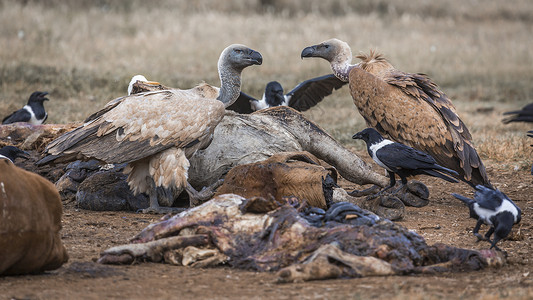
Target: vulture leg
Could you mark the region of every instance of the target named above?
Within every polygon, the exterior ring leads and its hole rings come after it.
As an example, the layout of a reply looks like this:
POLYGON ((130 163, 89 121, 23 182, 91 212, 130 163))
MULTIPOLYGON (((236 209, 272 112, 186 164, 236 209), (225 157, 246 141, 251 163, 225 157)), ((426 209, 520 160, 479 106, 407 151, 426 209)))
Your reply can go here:
POLYGON ((168 207, 160 206, 159 203, 158 198, 158 194, 156 189, 150 189, 148 192, 149 199, 150 203, 149 207, 145 209, 139 210, 139 212, 144 213, 164 214, 171 213, 177 213, 181 212, 185 210, 184 208, 172 207, 168 207))
POLYGON ((223 179, 221 179, 209 186, 203 187, 201 191, 197 191, 191 184, 187 182, 186 190, 189 196, 190 206, 191 207, 197 206, 198 205, 212 198, 214 195, 217 188, 222 185, 223 181, 223 179))

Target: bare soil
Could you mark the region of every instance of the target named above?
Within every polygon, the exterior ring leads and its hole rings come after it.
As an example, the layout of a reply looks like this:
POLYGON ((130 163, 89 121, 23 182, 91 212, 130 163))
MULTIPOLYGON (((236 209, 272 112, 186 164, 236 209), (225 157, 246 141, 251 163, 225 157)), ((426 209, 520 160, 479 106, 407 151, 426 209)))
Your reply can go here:
MULTIPOLYGON (((201 269, 154 263, 146 263, 124 266, 101 265, 94 262, 102 250, 125 243, 150 223, 158 220, 160 216, 127 212, 97 212, 78 209, 74 203, 65 203, 64 208, 62 237, 70 256, 69 262, 57 270, 38 275, 0 277, 0 298, 11 299, 145 299, 167 299, 171 298, 188 299, 238 298, 281 299, 297 298, 301 299, 390 298, 411 299, 446 298, 490 298, 533 299, 533 246, 532 223, 533 207, 533 177, 528 170, 517 170, 497 162, 486 160, 490 177, 495 185, 507 194, 522 210, 522 221, 513 231, 511 240, 501 241, 499 247, 508 253, 508 264, 501 268, 464 273, 441 273, 433 275, 421 275, 378 277, 316 281, 288 284, 277 284, 275 273, 259 273, 225 267, 201 269)), ((429 205, 421 208, 407 207, 405 218, 398 223, 419 233, 431 244, 439 242, 470 249, 488 248, 488 242, 477 242, 471 231, 476 221, 469 218, 467 208, 458 200, 450 196, 451 191, 471 196, 470 188, 463 184, 451 184, 426 178, 420 179, 428 185, 431 193, 429 205)), ((344 188, 350 189, 359 187, 343 181, 344 188)), ((483 226, 481 231, 483 235, 487 227, 483 226)))

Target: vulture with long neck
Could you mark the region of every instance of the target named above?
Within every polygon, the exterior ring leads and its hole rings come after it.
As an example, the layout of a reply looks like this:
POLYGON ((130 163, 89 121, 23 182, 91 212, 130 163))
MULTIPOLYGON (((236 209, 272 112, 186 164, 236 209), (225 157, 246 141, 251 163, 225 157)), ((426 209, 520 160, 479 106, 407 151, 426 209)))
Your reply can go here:
POLYGON ((38 164, 48 163, 55 160, 64 161, 79 159, 95 159, 108 163, 128 163, 124 170, 128 176, 127 181, 134 194, 147 193, 150 199, 150 207, 143 212, 164 212, 169 210, 159 206, 156 187, 185 189, 189 196, 191 206, 212 196, 214 192, 207 190, 197 191, 188 183, 189 158, 198 150, 207 147, 212 139, 215 128, 224 116, 225 108, 232 104, 239 96, 241 83, 241 73, 245 67, 262 64, 262 57, 260 53, 242 45, 233 44, 229 46, 222 52, 218 61, 218 69, 221 87, 219 88, 203 83, 191 89, 185 90, 165 90, 134 94, 113 100, 102 109, 89 117, 82 126, 61 136, 49 144, 46 149, 48 156, 42 159, 38 164))
POLYGON ((355 105, 369 126, 374 128, 383 135, 390 137, 394 140, 430 154, 441 165, 459 173, 458 178, 473 186, 480 184, 491 187, 485 168, 472 142, 472 137, 467 127, 459 117, 455 108, 451 101, 427 75, 408 73, 397 70, 382 55, 372 50, 369 55, 363 54, 356 57, 362 60, 357 64, 351 64, 352 58, 352 53, 348 44, 338 39, 330 39, 319 44, 307 47, 301 52, 301 57, 318 57, 329 61, 334 74, 343 81, 348 82, 355 105))

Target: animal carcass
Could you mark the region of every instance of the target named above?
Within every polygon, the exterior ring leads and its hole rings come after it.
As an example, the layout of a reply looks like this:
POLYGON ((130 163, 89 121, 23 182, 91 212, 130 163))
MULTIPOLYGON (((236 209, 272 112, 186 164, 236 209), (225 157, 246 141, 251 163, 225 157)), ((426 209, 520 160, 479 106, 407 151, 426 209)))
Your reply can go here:
MULTIPOLYGON (((286 201, 281 203, 260 198, 247 199, 234 194, 225 194, 216 197, 202 205, 148 226, 128 244, 111 248, 103 252, 99 260, 100 263, 128 263, 145 260, 158 262, 165 261, 176 263, 186 263, 201 266, 225 263, 233 267, 259 271, 278 271, 279 280, 284 282, 341 277, 351 277, 461 270, 477 270, 489 266, 501 266, 505 260, 501 253, 491 250, 476 251, 457 248, 440 244, 429 246, 421 236, 388 220, 380 218, 360 209, 351 207, 349 213, 327 212, 343 216, 344 221, 334 217, 331 221, 313 225, 300 213, 306 209, 297 202, 286 201), (206 262, 201 260, 201 255, 191 258, 190 252, 197 252, 198 247, 202 249, 206 262), (357 218, 364 218, 361 223, 357 218)), ((332 209, 344 208, 341 206, 332 209)))

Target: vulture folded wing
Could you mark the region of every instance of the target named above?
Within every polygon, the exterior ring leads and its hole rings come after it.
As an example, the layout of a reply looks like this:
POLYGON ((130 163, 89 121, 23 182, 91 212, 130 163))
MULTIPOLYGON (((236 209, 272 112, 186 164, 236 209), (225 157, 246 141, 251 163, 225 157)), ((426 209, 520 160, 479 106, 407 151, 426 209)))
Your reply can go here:
POLYGON ((229 110, 231 110, 241 114, 249 114, 255 111, 251 108, 250 100, 251 101, 256 101, 256 99, 242 92, 240 92, 240 94, 236 101, 231 105, 226 108, 229 110))
POLYGON ((314 106, 324 99, 327 96, 331 95, 333 91, 339 89, 347 83, 340 80, 334 74, 330 74, 307 80, 299 84, 285 96, 290 97, 289 106, 299 111, 305 111, 314 106))
POLYGON ((405 73, 395 70, 389 72, 381 79, 359 68, 353 68, 350 73, 350 89, 356 105, 368 124, 384 134, 399 142, 430 154, 440 165, 456 171, 467 181, 471 180, 475 184, 490 184, 482 162, 471 143, 471 136, 464 123, 460 120, 452 103, 426 75, 405 73))
MULTIPOLYGON (((422 100, 429 104, 433 109, 439 113, 447 126, 451 135, 455 152, 461 162, 461 167, 464 169, 467 179, 469 179, 473 168, 478 169, 482 167, 482 163, 478 155, 471 142, 472 137, 468 129, 459 117, 453 104, 449 99, 430 78, 423 74, 414 74, 397 71, 392 71, 384 80, 390 84, 399 87, 402 91, 416 99, 422 100)), ((483 171, 482 177, 487 178, 483 171)))
POLYGON ((132 95, 124 98, 111 109, 93 119, 82 126, 62 136, 51 143, 48 147, 48 152, 53 155, 63 153, 67 154, 78 153, 86 157, 98 159, 110 163, 121 163, 135 161, 152 155, 170 147, 184 148, 209 138, 212 134, 216 125, 222 119, 224 112, 224 105, 219 100, 196 97, 188 90, 166 90, 132 95))
POLYGON ((86 123, 98 118, 99 117, 108 112, 114 108, 122 102, 126 97, 119 97, 109 102, 100 110, 94 113, 88 117, 84 120, 84 123, 86 123))

